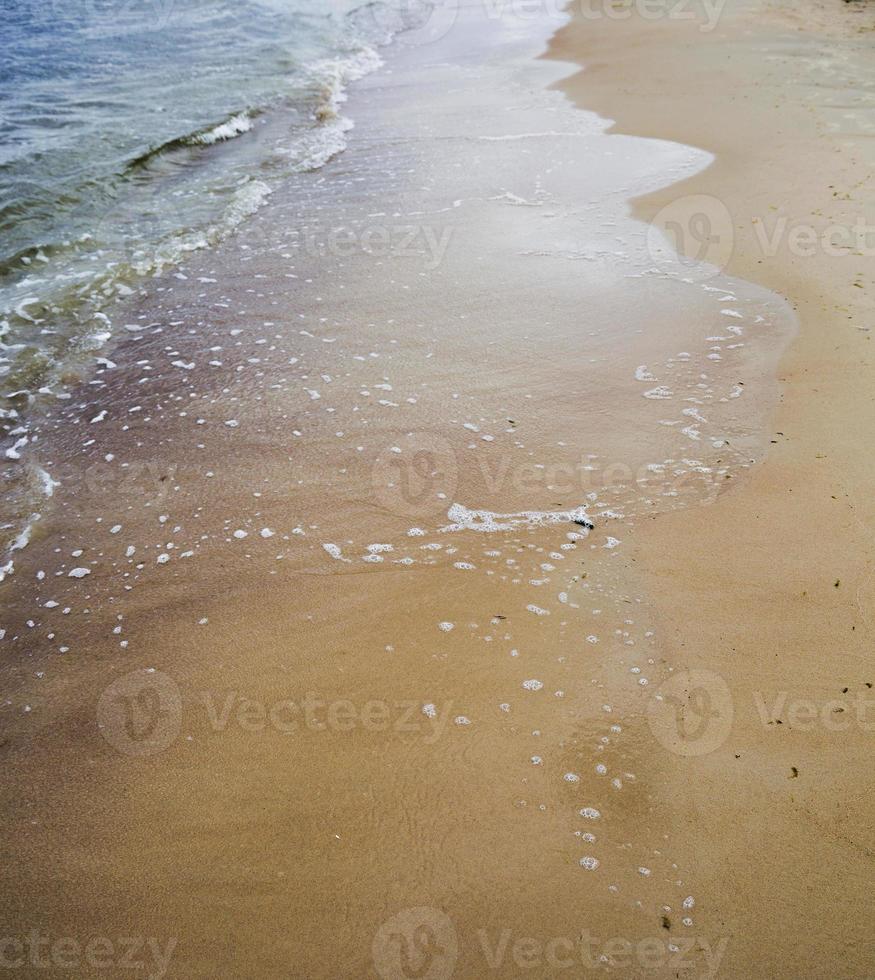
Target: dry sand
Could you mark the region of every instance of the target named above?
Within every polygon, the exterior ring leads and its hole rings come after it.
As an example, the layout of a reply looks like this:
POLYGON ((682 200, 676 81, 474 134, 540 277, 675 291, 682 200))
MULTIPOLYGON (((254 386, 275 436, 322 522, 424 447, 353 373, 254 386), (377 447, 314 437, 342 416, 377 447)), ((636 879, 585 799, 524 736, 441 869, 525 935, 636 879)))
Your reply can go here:
POLYGON ((777 4, 728 5, 714 32, 701 32, 701 22, 575 20, 554 40, 551 56, 582 59, 587 70, 562 85, 576 101, 616 121, 616 131, 669 138, 710 149, 718 158, 708 170, 685 183, 634 202, 636 215, 650 221, 666 206, 676 218, 685 195, 713 195, 729 209, 736 235, 729 270, 788 296, 798 312, 802 330, 781 365, 782 402, 772 418, 769 456, 744 483, 709 508, 660 517, 637 531, 634 561, 642 588, 654 601, 678 662, 718 673, 728 682, 734 707, 733 734, 721 750, 679 765, 663 790, 687 850, 687 864, 706 877, 712 912, 733 938, 727 956, 727 976, 858 977, 871 975, 875 953, 869 927, 875 845, 870 809, 875 706, 866 707, 875 679, 872 653, 874 472, 866 447, 875 418, 872 348, 874 232, 861 245, 846 232, 875 215, 872 91, 872 12, 863 5, 835 2, 789 9, 777 4), (798 226, 815 231, 814 247, 806 229, 794 249, 789 235, 798 226), (775 254, 762 244, 784 226, 775 254), (821 245, 825 231, 839 245, 834 251, 821 245))

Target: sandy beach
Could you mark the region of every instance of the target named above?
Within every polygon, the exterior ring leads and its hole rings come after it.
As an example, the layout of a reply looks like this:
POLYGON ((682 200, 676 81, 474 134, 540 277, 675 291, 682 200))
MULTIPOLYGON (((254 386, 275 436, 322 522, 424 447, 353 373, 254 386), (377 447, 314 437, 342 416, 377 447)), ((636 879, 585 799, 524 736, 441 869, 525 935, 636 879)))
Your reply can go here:
MULTIPOLYGON (((872 157, 875 14, 865 4, 820 2, 789 10, 769 0, 718 7, 584 7, 499 10, 484 4, 441 6, 379 53, 384 63, 319 109, 339 152, 276 183, 266 203, 224 240, 141 282, 112 313, 106 349, 83 351, 61 399, 35 408, 20 473, 51 492, 0 585, 3 780, 2 963, 14 975, 245 977, 869 977, 875 965, 868 925, 873 857, 868 749, 874 734, 872 472, 864 446, 872 420, 872 157)), ((266 142, 284 124, 272 116, 249 136, 266 142)))
POLYGON ((871 731, 872 504, 864 489, 872 477, 859 441, 871 422, 871 301, 866 295, 872 272, 871 119, 860 96, 873 83, 867 48, 872 29, 871 12, 851 4, 815 4, 800 13, 770 3, 751 11, 727 7, 714 34, 644 23, 569 25, 555 45, 556 56, 583 51, 587 70, 567 85, 576 100, 617 121, 616 131, 657 135, 706 147, 717 155, 712 167, 684 184, 634 202, 636 215, 650 221, 661 212, 675 218, 685 196, 711 195, 729 208, 735 235, 728 270, 787 296, 798 313, 801 331, 780 365, 781 401, 769 424, 771 446, 765 462, 711 507, 653 520, 636 532, 636 560, 643 587, 664 616, 663 627, 685 668, 713 672, 728 683, 734 709, 732 735, 722 749, 678 770, 667 786, 693 863, 712 882, 713 912, 748 941, 729 945, 730 976, 863 976, 871 970, 872 945, 862 921, 874 844, 865 802, 872 790, 865 763, 871 731))

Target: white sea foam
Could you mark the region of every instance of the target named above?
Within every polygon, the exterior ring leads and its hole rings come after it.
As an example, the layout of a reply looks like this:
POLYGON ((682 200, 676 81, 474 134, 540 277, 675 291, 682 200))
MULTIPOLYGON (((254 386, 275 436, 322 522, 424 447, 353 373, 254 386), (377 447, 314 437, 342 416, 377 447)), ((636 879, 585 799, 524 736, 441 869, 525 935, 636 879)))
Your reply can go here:
POLYGON ((342 57, 318 60, 309 66, 309 72, 314 82, 322 87, 322 98, 313 113, 316 126, 298 137, 285 151, 292 158, 294 171, 304 172, 318 169, 347 147, 346 134, 354 125, 351 119, 341 116, 339 110, 342 103, 346 101, 346 86, 351 82, 359 79, 376 70, 383 64, 383 60, 373 48, 365 46, 342 57))
POLYGON ((336 110, 337 106, 346 100, 345 87, 351 82, 364 77, 382 66, 383 60, 375 50, 368 46, 363 46, 338 58, 321 59, 312 63, 309 67, 310 74, 315 81, 323 86, 324 97, 317 114, 323 106, 336 110))
POLYGON ((351 560, 344 557, 341 549, 337 544, 331 543, 323 543, 322 546, 326 553, 336 560, 349 563, 351 560))
POLYGON ((513 513, 498 513, 486 510, 470 509, 459 503, 455 503, 450 507, 447 515, 451 523, 440 528, 440 532, 453 532, 467 530, 492 533, 511 530, 521 527, 538 527, 573 522, 585 522, 587 530, 593 526, 585 508, 581 506, 569 511, 524 511, 513 513))
POLYGON ((643 393, 645 398, 662 400, 672 398, 673 394, 672 390, 666 386, 660 385, 643 393))
POLYGON ((231 139, 250 131, 253 125, 252 117, 246 112, 241 112, 209 130, 197 134, 191 138, 190 142, 203 145, 210 145, 231 139))

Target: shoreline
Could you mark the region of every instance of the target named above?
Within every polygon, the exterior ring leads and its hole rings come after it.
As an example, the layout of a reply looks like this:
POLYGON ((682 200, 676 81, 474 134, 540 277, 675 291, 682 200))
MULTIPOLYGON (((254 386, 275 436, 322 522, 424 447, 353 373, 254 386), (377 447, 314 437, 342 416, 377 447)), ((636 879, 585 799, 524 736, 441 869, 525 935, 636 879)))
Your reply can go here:
POLYGON ((50 507, 55 482, 39 464, 34 444, 40 437, 34 430, 73 390, 93 381, 131 326, 121 324, 129 310, 145 305, 155 279, 166 279, 182 269, 193 253, 213 252, 263 207, 276 187, 292 174, 318 171, 347 147, 345 134, 355 123, 341 114, 348 86, 381 66, 380 47, 391 47, 392 32, 379 45, 362 35, 345 53, 339 50, 299 68, 301 78, 310 78, 312 104, 274 103, 238 108, 222 119, 170 137, 149 149, 142 146, 124 161, 121 172, 97 181, 99 194, 113 202, 105 214, 95 202, 91 217, 97 236, 73 228, 61 246, 56 241, 38 241, 16 281, 10 259, 7 305, 1 310, 3 379, 0 437, 6 444, 0 453, 0 472, 8 487, 0 505, 0 583, 14 572, 15 560, 50 507), (184 180, 205 182, 200 192, 216 194, 218 203, 213 214, 192 227, 172 227, 173 205, 165 214, 168 174, 160 165, 153 168, 144 200, 125 182, 133 173, 150 174, 150 164, 164 163, 182 153, 186 163, 177 163, 184 180), (254 153, 249 142, 239 158, 236 140, 242 135, 257 137, 257 146, 274 145, 274 160, 249 159, 251 173, 242 177, 246 153, 254 153), (140 225, 144 239, 142 248, 100 240, 114 225, 133 240, 140 225), (43 277, 32 274, 30 262, 42 255, 43 277), (96 256, 79 253, 85 242, 96 247, 96 256), (51 318, 59 328, 36 330, 51 318), (117 183, 118 198, 106 189, 117 183), (204 173, 219 182, 211 188, 204 173))
POLYGON ((675 240, 681 250, 699 248, 688 218, 699 209, 719 223, 721 204, 731 214, 736 243, 726 269, 791 297, 802 328, 780 361, 781 399, 772 416, 770 452, 740 483, 708 507, 662 516, 637 530, 634 561, 640 586, 658 606, 680 662, 690 673, 683 695, 694 722, 703 720, 695 697, 728 686, 732 733, 688 767, 669 767, 667 790, 692 861, 706 880, 713 914, 746 943, 731 942, 726 959, 732 975, 809 976, 813 961, 828 962, 830 975, 856 978, 870 971, 874 952, 864 936, 875 842, 863 802, 875 788, 866 772, 871 708, 859 709, 872 685, 873 535, 872 466, 860 451, 860 436, 872 426, 871 302, 855 286, 870 283, 873 235, 861 250, 854 230, 860 218, 873 213, 873 194, 865 187, 866 129, 871 123, 853 87, 875 77, 875 61, 852 45, 872 31, 871 16, 840 3, 815 4, 804 22, 766 1, 741 12, 729 8, 713 34, 702 36, 694 25, 574 20, 555 37, 549 57, 578 57, 585 68, 560 86, 575 101, 616 121, 611 131, 668 137, 715 152, 713 165, 685 182, 634 201, 633 213, 644 221, 678 219, 689 237, 675 240), (844 117, 815 88, 821 78, 846 91, 844 117), (756 840, 769 873, 749 857, 756 840))
MULTIPOLYGON (((745 683, 766 685, 747 660, 718 665, 736 708, 731 738, 702 755, 677 753, 653 696, 677 694, 678 667, 715 671, 714 652, 730 638, 739 649, 769 620, 773 562, 743 532, 780 445, 761 462, 760 422, 776 401, 771 363, 792 331, 785 304, 741 275, 699 279, 628 217, 627 190, 663 186, 643 206, 672 201, 688 186, 710 187, 722 157, 681 185, 666 180, 701 169, 703 141, 604 137, 603 121, 543 87, 573 94, 584 109, 611 95, 631 53, 644 86, 649 76, 625 33, 636 24, 566 25, 550 48, 570 65, 616 29, 617 49, 593 80, 531 59, 534 42, 487 18, 457 47, 395 50, 390 65, 350 90, 354 129, 347 150, 318 174, 289 181, 267 217, 256 215, 236 239, 153 283, 110 378, 99 374, 55 425, 52 451, 73 470, 49 529, 24 556, 26 579, 11 578, 4 743, 10 804, 5 808, 11 929, 32 921, 34 907, 56 932, 174 936, 176 970, 193 977, 232 971, 268 977, 295 967, 303 976, 400 975, 393 937, 424 926, 458 951, 457 975, 518 975, 518 953, 500 955, 482 935, 581 943, 581 924, 638 952, 642 976, 675 976, 677 945, 708 975, 804 974, 798 903, 781 902, 746 865, 753 832, 737 829, 748 808, 797 845, 784 864, 760 841, 784 889, 794 896, 796 857, 835 859, 830 844, 810 845, 797 813, 773 812, 778 773, 791 759, 762 747, 744 709, 745 683), (74 916, 46 884, 47 859, 59 856, 84 911, 74 916), (363 240, 420 230, 410 254, 367 252, 363 240), (756 594, 730 587, 745 560, 761 573, 756 594), (358 247, 343 251, 330 234, 348 226, 358 247), (653 969, 639 957, 656 936, 661 960, 653 969), (778 903, 768 929, 754 898, 778 903), (730 771, 740 746, 746 769, 730 771)), ((767 520, 790 542, 782 495, 767 520)), ((803 567, 816 543, 800 531, 792 541, 803 567)), ((867 903, 829 893, 846 917, 867 903)), ((804 786, 812 759, 806 755, 793 785, 804 786)))

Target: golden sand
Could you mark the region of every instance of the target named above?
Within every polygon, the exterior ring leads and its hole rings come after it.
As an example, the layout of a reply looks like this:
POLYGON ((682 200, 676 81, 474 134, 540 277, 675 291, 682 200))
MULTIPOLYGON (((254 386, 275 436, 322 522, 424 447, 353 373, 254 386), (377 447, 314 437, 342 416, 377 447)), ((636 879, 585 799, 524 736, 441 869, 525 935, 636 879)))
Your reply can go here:
MULTIPOLYGON (((790 332, 764 289, 738 290, 730 308, 770 311, 770 336, 707 366, 710 424, 729 440, 699 440, 706 465, 653 474, 645 464, 675 449, 661 399, 643 399, 634 368, 702 341, 723 291, 649 293, 643 312, 631 300, 643 279, 587 280, 603 242, 578 255, 574 204, 594 179, 571 150, 541 156, 521 139, 464 149, 472 172, 503 204, 459 212, 445 262, 435 274, 302 257, 291 285, 277 249, 245 266, 232 248, 195 261, 189 284, 132 306, 129 318, 184 316, 210 339, 145 333, 119 346, 120 374, 95 399, 160 415, 160 422, 90 425, 97 445, 51 444, 73 476, 5 589, 7 711, 4 730, 4 936, 22 944, 35 929, 54 968, 61 938, 82 976, 121 975, 122 937, 137 937, 145 975, 192 977, 508 977, 530 975, 865 977, 873 969, 867 934, 871 836, 866 812, 869 730, 857 714, 869 671, 871 472, 860 445, 873 409, 868 373, 871 261, 855 254, 762 255, 755 220, 846 224, 870 205, 863 113, 811 99, 811 72, 848 86, 856 15, 837 3, 816 27, 771 10, 727 8, 711 33, 690 22, 574 18, 554 39, 549 57, 588 66, 561 82, 562 91, 630 133, 702 147, 718 155, 708 171, 635 203, 645 220, 689 194, 719 198, 736 228, 729 274, 787 295, 799 313, 801 333, 781 362, 780 406, 773 368, 790 332), (198 359, 216 337, 226 345, 222 382, 200 371, 146 390, 134 357, 198 359), (247 349, 266 382, 233 388, 231 331, 240 321, 266 345, 247 349), (453 500, 505 514, 494 533, 453 526, 453 500), (226 307, 201 299, 192 283, 215 266, 235 276, 226 307), (56 596, 73 607, 69 624, 28 626, 35 600, 56 596), (307 384, 286 387, 289 336, 306 351, 307 384), (124 482, 103 461, 107 455, 144 464, 124 482), (171 545, 184 538, 195 553, 191 571, 171 545), (490 174, 495 152, 524 168, 490 174), (737 403, 715 397, 741 383, 750 392, 737 403), (343 283, 325 319, 325 283, 343 283), (339 447, 364 406, 370 421, 339 447), (175 401, 190 386, 212 399, 175 401), (538 312, 551 324, 544 337, 532 325, 538 312)), ((692 393, 699 376, 682 360, 673 366, 676 389, 692 393)), ((442 80, 455 113, 472 78, 442 80)), ((340 182, 355 165, 355 141, 328 173, 340 182)), ((511 93, 517 119, 536 96, 523 83, 511 93)), ((379 191, 411 208, 420 198, 390 184, 379 191)), ((398 111, 378 77, 367 96, 398 111)))

